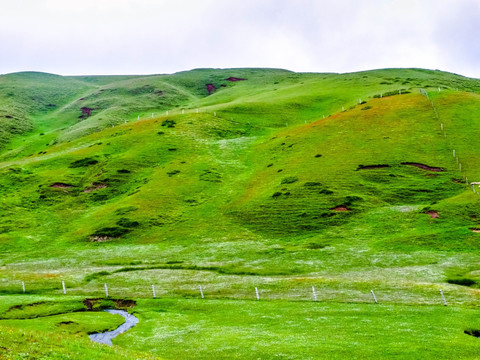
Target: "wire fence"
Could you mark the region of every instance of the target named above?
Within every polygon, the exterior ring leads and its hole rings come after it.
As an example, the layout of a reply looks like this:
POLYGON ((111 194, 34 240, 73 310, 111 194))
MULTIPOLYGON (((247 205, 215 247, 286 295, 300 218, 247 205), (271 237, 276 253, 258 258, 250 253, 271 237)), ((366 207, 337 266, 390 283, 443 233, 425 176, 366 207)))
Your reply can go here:
POLYGON ((135 285, 115 282, 98 282, 76 286, 69 286, 65 281, 56 281, 49 284, 23 281, 0 290, 0 295, 35 295, 44 296, 48 295, 57 296, 95 298, 110 298, 114 299, 123 298, 139 299, 182 298, 216 300, 290 301, 303 302, 348 303, 360 303, 410 305, 445 305, 480 306, 480 291, 466 287, 448 284, 416 283, 399 283, 394 286, 383 283, 374 284, 358 283, 332 283, 316 281, 312 279, 306 283, 295 285, 278 282, 267 282, 255 281, 250 284, 240 283, 221 284, 205 282, 201 283, 187 282, 180 284, 153 283, 139 282, 135 285))

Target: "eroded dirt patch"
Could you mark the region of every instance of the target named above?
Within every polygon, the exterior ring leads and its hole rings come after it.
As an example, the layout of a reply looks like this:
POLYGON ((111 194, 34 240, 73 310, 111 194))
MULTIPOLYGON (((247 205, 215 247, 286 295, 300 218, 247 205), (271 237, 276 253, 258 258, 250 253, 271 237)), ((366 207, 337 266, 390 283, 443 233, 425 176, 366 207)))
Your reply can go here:
POLYGON ((425 213, 426 214, 431 216, 431 218, 439 218, 439 216, 438 212, 433 210, 430 210, 425 213))
POLYGON ((429 171, 437 172, 441 172, 445 171, 445 169, 440 167, 434 167, 419 163, 411 162, 402 162, 401 164, 403 165, 414 166, 421 169, 429 171))
POLYGON ((101 310, 107 308, 115 307, 117 309, 123 309, 132 308, 136 306, 136 301, 129 299, 114 299, 92 298, 87 298, 83 300, 83 303, 86 307, 88 311, 101 310))
POLYGON ((475 233, 480 233, 480 228, 470 228, 471 231, 475 233))
POLYGON ((248 80, 244 78, 230 77, 224 80, 227 80, 225 81, 235 82, 239 81, 243 81, 248 80))
POLYGON ((104 242, 115 239, 114 237, 104 236, 90 236, 90 241, 95 242, 104 242))
POLYGON ((209 95, 214 92, 216 91, 216 87, 213 84, 209 83, 210 84, 206 84, 206 88, 209 94, 209 95))
POLYGON ((90 185, 91 186, 86 187, 83 191, 85 193, 89 193, 93 191, 105 188, 109 187, 108 186, 108 185, 104 183, 97 183, 95 182, 90 185))
POLYGON ((55 188, 59 188, 66 189, 73 188, 74 186, 74 185, 66 183, 58 182, 56 182, 52 184, 51 183, 50 187, 55 188))
POLYGON ((332 208, 330 208, 331 211, 342 212, 346 212, 352 210, 350 209, 345 205, 340 205, 332 208))

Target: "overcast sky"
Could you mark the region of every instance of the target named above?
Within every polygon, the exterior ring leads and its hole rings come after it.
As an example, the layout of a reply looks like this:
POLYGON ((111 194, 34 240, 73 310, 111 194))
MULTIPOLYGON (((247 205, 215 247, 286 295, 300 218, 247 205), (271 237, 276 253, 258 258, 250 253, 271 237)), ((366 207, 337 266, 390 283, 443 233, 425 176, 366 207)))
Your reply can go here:
POLYGON ((141 74, 168 73, 202 67, 226 68, 231 67, 270 67, 313 72, 346 72, 389 67, 417 67, 443 70, 480 78, 480 0, 81 0, 0 0, 0 73, 32 70, 63 74, 141 74))

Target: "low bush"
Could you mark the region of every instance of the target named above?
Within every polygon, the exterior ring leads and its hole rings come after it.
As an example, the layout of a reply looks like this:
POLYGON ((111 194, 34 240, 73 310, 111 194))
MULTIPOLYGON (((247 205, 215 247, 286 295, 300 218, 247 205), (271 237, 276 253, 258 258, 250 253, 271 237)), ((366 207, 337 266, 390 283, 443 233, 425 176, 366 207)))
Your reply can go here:
POLYGON ((290 176, 292 177, 287 177, 283 179, 282 178, 281 184, 289 184, 294 183, 298 181, 298 177, 294 176, 290 176))
POLYGON ((168 128, 174 128, 176 124, 177 123, 173 120, 167 119, 162 122, 161 126, 164 126, 168 128))
POLYGON ((132 228, 136 227, 140 225, 138 221, 136 221, 126 218, 122 218, 118 220, 116 224, 122 227, 127 228, 132 228))
POLYGON ((73 162, 68 166, 71 168, 75 168, 84 167, 97 164, 98 162, 98 160, 91 158, 88 157, 83 159, 77 160, 73 162))
POLYGON ((468 287, 475 285, 476 283, 474 280, 466 278, 456 278, 452 279, 448 279, 447 282, 447 283, 452 284, 464 286, 470 286, 468 287))

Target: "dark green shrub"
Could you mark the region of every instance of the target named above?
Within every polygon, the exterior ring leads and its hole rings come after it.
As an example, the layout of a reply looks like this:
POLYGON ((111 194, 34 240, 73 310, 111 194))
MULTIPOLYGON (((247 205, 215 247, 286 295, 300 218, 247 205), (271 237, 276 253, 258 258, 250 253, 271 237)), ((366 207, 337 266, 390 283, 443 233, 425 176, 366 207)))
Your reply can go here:
POLYGON ((162 122, 161 126, 164 126, 168 128, 174 128, 176 123, 174 120, 167 119, 162 122))
POLYGON ((91 158, 88 157, 83 159, 77 160, 73 162, 68 166, 71 168, 75 168, 84 167, 97 164, 98 162, 98 160, 91 158))
POLYGON ((319 193, 319 194, 330 195, 334 193, 333 191, 326 189, 322 189, 319 193))
POLYGON ((454 279, 449 279, 448 278, 447 283, 452 284, 464 286, 472 286, 476 284, 476 283, 474 280, 466 278, 456 278, 454 279))
POLYGON ((287 177, 283 179, 282 178, 281 184, 289 184, 294 183, 298 181, 298 177, 294 176, 290 176, 292 177, 287 177))
POLYGON ((128 228, 132 228, 136 227, 140 225, 138 221, 134 221, 127 218, 122 218, 118 220, 116 224, 123 227, 128 228))
POLYGON ((318 182, 307 182, 303 185, 307 187, 318 186, 322 186, 322 183, 318 182))
POLYGON ((170 177, 179 173, 180 173, 180 170, 172 170, 174 171, 167 172, 167 175, 170 177))

